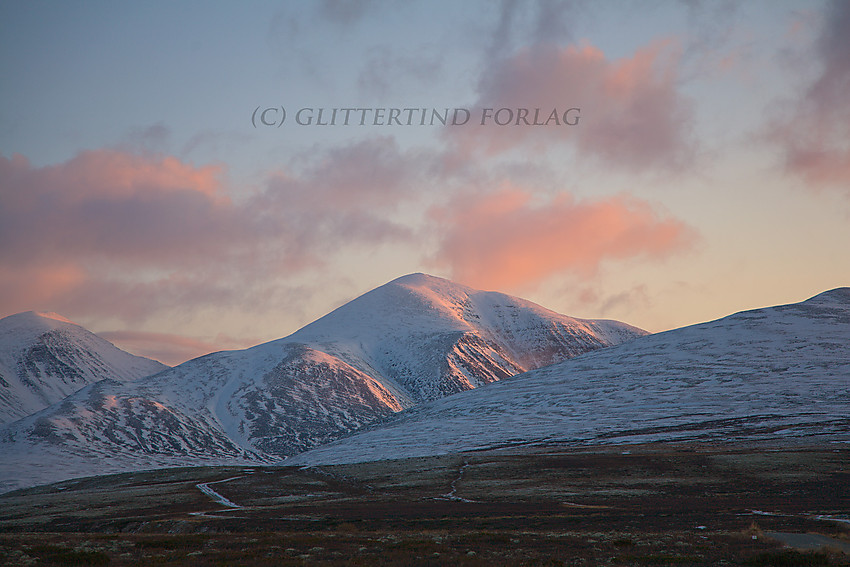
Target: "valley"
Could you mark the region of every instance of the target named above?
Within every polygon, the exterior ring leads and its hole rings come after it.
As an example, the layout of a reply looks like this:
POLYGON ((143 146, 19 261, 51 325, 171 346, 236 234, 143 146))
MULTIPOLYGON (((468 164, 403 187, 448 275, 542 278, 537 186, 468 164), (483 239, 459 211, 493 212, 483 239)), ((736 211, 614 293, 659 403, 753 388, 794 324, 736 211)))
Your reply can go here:
POLYGON ((840 544, 850 545, 850 527, 846 522, 850 497, 850 450, 844 444, 814 446, 665 444, 594 447, 538 446, 332 466, 214 467, 171 469, 80 479, 0 495, 0 563, 15 565, 35 560, 40 564, 180 565, 722 565, 849 565, 850 556, 840 552, 840 544), (816 534, 837 543, 820 551, 804 552, 787 549, 769 533, 816 534))

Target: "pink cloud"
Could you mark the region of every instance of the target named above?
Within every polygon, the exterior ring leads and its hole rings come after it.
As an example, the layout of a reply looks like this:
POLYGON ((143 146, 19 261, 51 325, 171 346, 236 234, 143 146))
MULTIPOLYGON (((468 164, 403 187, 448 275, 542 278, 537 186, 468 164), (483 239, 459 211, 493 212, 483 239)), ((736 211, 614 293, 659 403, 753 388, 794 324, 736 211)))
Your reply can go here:
POLYGON ((676 219, 666 218, 655 211, 646 202, 623 196, 595 201, 577 201, 570 196, 563 194, 547 202, 533 202, 531 196, 520 189, 508 188, 492 195, 463 195, 431 213, 443 235, 433 261, 440 267, 448 268, 454 278, 469 285, 488 289, 513 290, 532 287, 548 277, 563 272, 570 272, 587 277, 593 275, 603 261, 642 257, 660 259, 689 246, 694 237, 692 230, 676 219))
MULTIPOLYGON (((547 147, 554 142, 571 144, 580 156, 598 159, 614 167, 636 171, 659 167, 680 169, 693 163, 695 143, 691 135, 692 104, 677 90, 679 51, 671 41, 658 41, 636 52, 633 56, 610 61, 602 51, 590 45, 561 47, 548 44, 527 48, 507 58, 494 62, 480 81, 472 121, 477 125, 447 129, 447 134, 457 141, 465 152, 484 151, 491 154, 503 152, 518 146, 547 147), (514 119, 509 125, 500 126, 491 119, 481 126, 484 108, 514 110, 514 119), (552 110, 557 109, 560 123, 566 110, 580 107, 580 120, 576 126, 567 126, 548 119, 552 110), (548 126, 526 126, 519 116, 519 108, 529 109, 529 124, 536 109, 540 109, 539 122, 548 122, 548 126)), ((504 112, 499 122, 507 122, 508 113, 504 112)), ((575 112, 567 118, 574 120, 575 112)))
MULTIPOLYGON (((65 164, 40 168, 38 174, 44 186, 64 186, 69 190, 63 194, 67 200, 76 200, 94 196, 130 196, 149 191, 179 192, 183 191, 198 192, 212 197, 220 190, 219 177, 221 173, 221 166, 208 166, 196 168, 170 156, 155 158, 111 150, 93 150, 83 152, 65 164)), ((21 156, 14 156, 9 164, 24 176, 29 166, 27 160, 21 156)))
POLYGON ((0 156, 0 170, 2 209, 0 213, 0 239, 5 243, 0 257, 4 262, 15 261, 19 263, 73 261, 81 256, 138 262, 154 261, 159 265, 186 261, 188 256, 208 253, 217 243, 208 239, 196 239, 195 234, 220 234, 217 240, 230 236, 235 226, 231 224, 229 200, 222 194, 218 167, 195 168, 172 157, 150 158, 108 150, 85 152, 63 164, 34 169, 22 155, 7 159, 0 156))
POLYGON ((196 166, 171 156, 140 155, 114 150, 86 151, 63 163, 36 168, 22 156, 0 157, 0 312, 9 313, 33 309, 47 309, 75 316, 91 317, 101 314, 137 322, 161 310, 209 306, 260 305, 256 300, 274 295, 282 276, 323 265, 326 257, 348 247, 410 237, 410 231, 391 216, 410 178, 405 165, 410 161, 390 140, 374 140, 318 153, 288 173, 271 176, 259 191, 238 201, 229 197, 222 166, 196 166))
POLYGON ((801 176, 814 186, 847 186, 850 182, 850 149, 846 150, 831 148, 826 144, 821 142, 808 145, 792 143, 787 146, 786 151, 785 165, 788 170, 801 176))

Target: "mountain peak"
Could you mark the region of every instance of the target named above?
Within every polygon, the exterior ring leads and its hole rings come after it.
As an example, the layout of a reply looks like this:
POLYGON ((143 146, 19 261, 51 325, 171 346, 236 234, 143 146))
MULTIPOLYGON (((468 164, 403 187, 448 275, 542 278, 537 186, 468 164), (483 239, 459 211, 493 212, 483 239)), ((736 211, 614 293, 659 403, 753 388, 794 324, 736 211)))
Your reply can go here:
POLYGON ((0 424, 10 422, 40 410, 62 399, 87 385, 106 378, 113 378, 123 381, 135 379, 155 373, 167 367, 157 362, 125 352, 61 315, 49 312, 27 311, 0 319, 0 424))
POLYGON ((54 312, 27 311, 5 317, 0 320, 5 325, 25 326, 30 325, 50 325, 49 321, 55 321, 75 325, 77 324, 63 316, 54 312))
POLYGON ((442 280, 442 278, 438 278, 434 276, 420 272, 415 272, 397 278, 387 283, 396 284, 408 285, 412 284, 416 285, 433 280, 442 280))
POLYGON ((394 286, 392 285, 414 288, 427 288, 436 291, 442 289, 466 290, 473 291, 469 287, 444 278, 439 277, 419 272, 405 275, 390 281, 387 285, 394 286))

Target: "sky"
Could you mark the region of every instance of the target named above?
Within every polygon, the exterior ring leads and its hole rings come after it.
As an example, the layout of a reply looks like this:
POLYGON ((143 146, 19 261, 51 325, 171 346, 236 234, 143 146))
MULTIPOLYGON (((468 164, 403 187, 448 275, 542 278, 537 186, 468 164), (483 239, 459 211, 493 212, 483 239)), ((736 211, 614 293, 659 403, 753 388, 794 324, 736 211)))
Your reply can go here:
POLYGON ((129 351, 173 364, 213 351, 246 347, 285 336, 364 292, 408 273, 423 272, 481 289, 505 292, 575 317, 618 319, 654 332, 718 318, 740 310, 799 301, 850 282, 850 9, 850 1, 605 1, 517 0, 465 2, 364 0, 264 2, 154 2, 2 2, 0 14, 0 317, 29 310, 58 312, 129 351))

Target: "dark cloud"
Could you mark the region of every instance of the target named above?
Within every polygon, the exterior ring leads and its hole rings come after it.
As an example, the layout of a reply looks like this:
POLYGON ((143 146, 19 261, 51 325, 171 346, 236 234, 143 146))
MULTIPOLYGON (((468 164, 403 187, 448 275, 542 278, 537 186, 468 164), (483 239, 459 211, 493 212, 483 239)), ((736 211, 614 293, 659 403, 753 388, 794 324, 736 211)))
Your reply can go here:
POLYGON ((557 44, 572 43, 574 39, 571 29, 571 19, 577 12, 576 8, 582 5, 574 0, 539 0, 533 35, 535 45, 550 43, 557 44))
POLYGON ((646 284, 642 284, 629 289, 607 297, 602 301, 598 311, 602 316, 606 316, 610 314, 630 310, 637 308, 645 309, 651 306, 648 290, 646 284))
POLYGON ((727 49, 736 24, 740 21, 740 3, 735 0, 681 0, 686 7, 688 31, 685 41, 683 57, 687 62, 695 61, 695 72, 705 72, 705 66, 701 63, 707 58, 713 58, 727 49))
POLYGON ((546 45, 566 45, 575 41, 574 32, 576 19, 584 13, 585 2, 577 0, 541 0, 520 2, 516 0, 503 0, 500 5, 495 26, 484 57, 490 62, 509 56, 519 48, 546 45))
POLYGON ((363 239, 367 241, 408 239, 412 234, 405 225, 394 221, 387 213, 392 211, 404 200, 411 197, 417 172, 416 159, 402 153, 392 139, 385 137, 367 140, 353 145, 332 148, 318 155, 306 154, 298 158, 301 163, 297 172, 277 174, 270 179, 266 193, 259 200, 258 211, 275 211, 275 222, 283 221, 293 230, 299 241, 313 238, 317 234, 321 235, 322 248, 338 246, 338 240, 349 242, 363 239))
POLYGON ((766 138, 780 150, 784 167, 789 172, 802 178, 813 188, 832 188, 845 192, 850 198, 850 111, 850 36, 847 32, 850 27, 850 2, 836 1, 830 4, 824 16, 823 26, 814 46, 810 65, 818 69, 816 76, 795 99, 781 105, 782 110, 771 119, 766 131, 766 138))
POLYGON ((343 25, 350 25, 357 22, 370 12, 375 9, 383 3, 381 0, 321 0, 319 3, 319 12, 322 17, 336 24, 343 25))
POLYGON ((490 44, 485 52, 485 57, 490 60, 498 59, 507 54, 512 50, 514 35, 515 22, 519 5, 518 0, 502 0, 498 14, 499 15, 496 27, 492 34, 490 44))
POLYGON ((416 49, 409 49, 402 52, 384 46, 372 48, 369 52, 358 77, 358 87, 364 93, 371 96, 385 97, 406 87, 420 88, 431 85, 440 80, 443 70, 444 55, 432 46, 423 45, 416 49))
POLYGON ((128 135, 124 141, 118 144, 118 148, 124 151, 139 153, 162 153, 168 151, 168 147, 171 137, 171 131, 168 127, 161 123, 157 123, 146 127, 134 130, 128 135))

